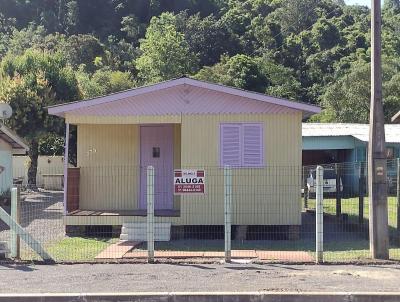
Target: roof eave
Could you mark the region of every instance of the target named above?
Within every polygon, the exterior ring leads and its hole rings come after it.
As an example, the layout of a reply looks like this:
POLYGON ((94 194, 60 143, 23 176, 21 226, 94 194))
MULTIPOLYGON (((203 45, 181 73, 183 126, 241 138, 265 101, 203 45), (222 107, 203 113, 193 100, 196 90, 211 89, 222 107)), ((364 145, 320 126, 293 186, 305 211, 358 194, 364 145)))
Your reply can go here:
POLYGON ((20 147, 14 148, 16 147, 12 147, 13 150, 20 150, 22 149, 26 151, 24 152, 28 152, 29 150, 29 146, 24 142, 22 138, 21 138, 16 134, 8 128, 5 126, 0 124, 0 131, 1 131, 7 136, 16 144, 20 147))
POLYGON ((313 105, 289 100, 266 95, 261 93, 249 91, 238 88, 223 85, 202 81, 196 80, 189 78, 184 78, 184 83, 190 85, 196 86, 201 88, 210 89, 223 93, 232 94, 230 95, 240 96, 251 99, 255 100, 268 102, 277 105, 299 110, 305 112, 305 113, 309 112, 310 116, 321 112, 321 107, 313 105))
POLYGON ((28 150, 21 148, 23 149, 19 148, 16 148, 18 149, 13 149, 12 152, 13 155, 26 155, 29 150, 29 147, 28 150))
POLYGON ((317 110, 309 111, 303 111, 303 120, 304 120, 311 117, 312 116, 316 114, 317 114, 321 113, 322 109, 320 107, 316 107, 318 108, 317 110))
POLYGON ((321 112, 321 108, 318 106, 278 98, 259 93, 244 90, 232 87, 186 78, 181 78, 172 80, 121 92, 92 99, 76 102, 63 104, 47 107, 49 114, 64 117, 66 112, 78 109, 111 102, 118 100, 136 96, 185 84, 197 87, 237 96, 240 96, 258 101, 262 101, 281 106, 301 111, 303 112, 303 118, 306 118, 321 112))
POLYGON ((91 106, 110 102, 147 93, 154 91, 157 85, 159 90, 173 87, 179 85, 183 84, 185 78, 181 78, 177 79, 154 84, 140 87, 115 93, 91 99, 73 102, 55 105, 46 107, 49 114, 64 117, 66 112, 73 110, 91 106))

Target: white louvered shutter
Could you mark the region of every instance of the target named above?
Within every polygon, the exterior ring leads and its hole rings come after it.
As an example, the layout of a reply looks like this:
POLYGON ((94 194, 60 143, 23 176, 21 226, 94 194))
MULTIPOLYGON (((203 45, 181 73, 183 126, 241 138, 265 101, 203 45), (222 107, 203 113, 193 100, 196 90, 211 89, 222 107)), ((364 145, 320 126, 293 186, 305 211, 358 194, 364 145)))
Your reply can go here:
POLYGON ((221 165, 223 166, 227 165, 232 166, 240 166, 241 164, 241 125, 237 124, 222 124, 221 127, 220 143, 221 153, 221 165))
POLYGON ((242 161, 242 165, 246 167, 255 167, 263 165, 263 133, 261 124, 243 124, 243 142, 242 161))

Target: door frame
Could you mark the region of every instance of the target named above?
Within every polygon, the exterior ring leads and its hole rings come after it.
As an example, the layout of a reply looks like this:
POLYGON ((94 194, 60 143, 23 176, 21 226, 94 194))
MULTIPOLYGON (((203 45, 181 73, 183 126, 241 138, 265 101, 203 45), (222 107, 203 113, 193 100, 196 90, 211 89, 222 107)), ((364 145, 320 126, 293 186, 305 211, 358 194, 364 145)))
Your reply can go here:
MULTIPOLYGON (((152 123, 150 124, 139 124, 139 136, 138 134, 139 140, 138 150, 139 154, 138 158, 139 164, 139 182, 138 191, 137 196, 138 194, 138 199, 137 208, 140 210, 147 210, 147 206, 143 208, 141 207, 142 189, 142 169, 147 169, 147 167, 142 166, 142 140, 141 129, 144 127, 170 127, 172 131, 172 166, 173 170, 175 165, 174 161, 175 145, 174 147, 175 138, 174 125, 176 124, 168 123, 164 123, 156 124, 152 123)), ((171 173, 171 180, 172 206, 174 202, 173 187, 173 173, 171 173)), ((147 201, 145 204, 147 205, 147 201)))

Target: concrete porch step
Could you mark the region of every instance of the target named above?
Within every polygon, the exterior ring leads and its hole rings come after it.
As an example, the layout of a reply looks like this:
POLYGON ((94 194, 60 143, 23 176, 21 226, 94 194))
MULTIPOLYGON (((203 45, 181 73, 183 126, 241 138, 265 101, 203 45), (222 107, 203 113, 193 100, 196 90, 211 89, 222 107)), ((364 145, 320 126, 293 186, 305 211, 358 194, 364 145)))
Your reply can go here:
MULTIPOLYGON (((144 221, 144 223, 124 223, 121 230, 120 240, 131 241, 147 241, 147 225, 144 221)), ((171 223, 162 223, 158 222, 154 224, 154 241, 170 241, 171 235, 171 223)))

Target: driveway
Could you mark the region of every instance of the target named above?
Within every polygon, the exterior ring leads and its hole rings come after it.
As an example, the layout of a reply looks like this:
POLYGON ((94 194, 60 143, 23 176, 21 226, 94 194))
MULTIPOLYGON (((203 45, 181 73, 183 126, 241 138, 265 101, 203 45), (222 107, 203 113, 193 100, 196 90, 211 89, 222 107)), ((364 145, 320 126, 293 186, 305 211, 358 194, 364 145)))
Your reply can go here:
MULTIPOLYGON (((62 204, 63 200, 63 192, 41 191, 39 192, 22 193, 21 210, 21 218, 20 223, 35 239, 44 244, 61 238, 64 236, 63 216, 63 208, 62 204)), ((10 231, 7 225, 0 220, 0 241, 7 241, 10 237, 10 231)))

